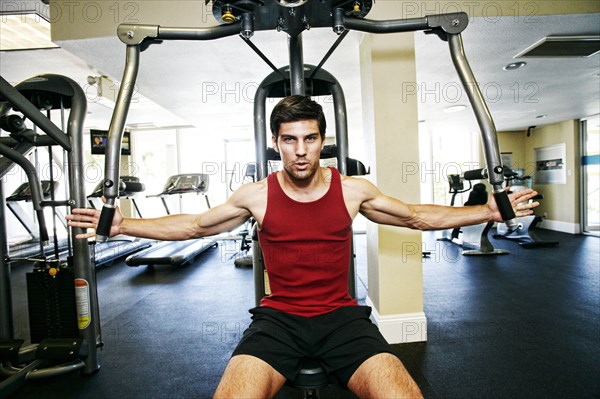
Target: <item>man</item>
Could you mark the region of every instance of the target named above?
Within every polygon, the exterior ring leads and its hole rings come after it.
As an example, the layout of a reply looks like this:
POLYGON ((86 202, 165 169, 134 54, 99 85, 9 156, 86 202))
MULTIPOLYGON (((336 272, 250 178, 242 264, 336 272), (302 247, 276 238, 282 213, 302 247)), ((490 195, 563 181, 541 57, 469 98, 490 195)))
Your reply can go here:
MULTIPOLYGON (((216 398, 267 398, 275 395, 287 379, 293 377, 303 357, 318 358, 331 379, 354 392, 358 397, 381 398, 421 397, 420 390, 374 325, 369 320, 370 308, 360 306, 348 295, 347 282, 353 219, 359 212, 373 222, 422 230, 439 229, 470 225, 492 220, 501 221, 501 216, 493 199, 486 205, 466 207, 453 207, 430 205, 409 205, 383 194, 367 180, 342 176, 334 168, 320 168, 319 159, 324 143, 326 124, 321 106, 304 96, 291 96, 280 101, 271 114, 272 145, 281 156, 284 170, 273 174, 263 181, 242 186, 223 204, 198 215, 175 215, 154 219, 127 219, 117 212, 111 227, 111 235, 120 234, 165 240, 182 240, 213 235, 232 230, 252 216, 258 222, 260 239, 272 293, 261 302, 261 306, 251 310, 253 322, 245 332, 228 364, 215 394, 216 398)), ((76 209, 68 217, 70 226, 96 228, 100 212, 90 209, 76 209)), ((536 194, 532 189, 510 195, 518 217, 528 215, 536 204, 514 205, 526 201, 536 194)), ((95 234, 91 232, 77 237, 86 238, 95 234)))

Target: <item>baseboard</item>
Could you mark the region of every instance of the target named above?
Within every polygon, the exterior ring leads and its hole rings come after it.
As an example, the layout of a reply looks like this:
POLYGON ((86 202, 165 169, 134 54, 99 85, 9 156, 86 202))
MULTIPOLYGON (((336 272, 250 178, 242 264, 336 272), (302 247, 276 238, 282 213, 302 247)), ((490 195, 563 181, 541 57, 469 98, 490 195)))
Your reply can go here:
POLYGON ((544 229, 562 232, 573 234, 581 234, 581 227, 579 224, 547 219, 543 219, 536 227, 544 229))
POLYGON ((427 320, 424 312, 389 315, 380 315, 368 296, 365 303, 372 308, 371 320, 378 326, 380 331, 386 340, 391 344, 418 342, 422 342, 427 341, 427 320))

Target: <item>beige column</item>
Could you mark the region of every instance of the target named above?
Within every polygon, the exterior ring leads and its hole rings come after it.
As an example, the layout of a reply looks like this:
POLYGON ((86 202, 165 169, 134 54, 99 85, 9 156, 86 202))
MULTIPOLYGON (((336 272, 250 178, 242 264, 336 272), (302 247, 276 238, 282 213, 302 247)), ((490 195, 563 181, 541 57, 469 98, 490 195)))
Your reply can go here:
MULTIPOLYGON (((409 203, 419 203, 420 194, 417 98, 413 95, 406 95, 415 85, 416 79, 414 37, 412 33, 387 35, 366 35, 361 45, 361 71, 365 129, 373 182, 385 193, 409 203)), ((426 341, 426 321, 423 309, 423 290, 421 249, 422 243, 421 232, 403 228, 376 225, 369 222, 367 229, 368 265, 368 302, 373 308, 373 317, 389 343, 426 341)))

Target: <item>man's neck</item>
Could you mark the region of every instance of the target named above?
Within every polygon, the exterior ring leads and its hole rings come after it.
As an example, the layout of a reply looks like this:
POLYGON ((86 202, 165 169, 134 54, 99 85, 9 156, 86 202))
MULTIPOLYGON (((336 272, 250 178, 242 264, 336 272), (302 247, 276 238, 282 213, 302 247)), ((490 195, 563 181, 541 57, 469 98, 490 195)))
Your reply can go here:
POLYGON ((331 171, 327 168, 319 167, 313 176, 307 179, 296 179, 283 170, 278 173, 279 183, 286 194, 293 199, 302 202, 315 200, 323 196, 328 190, 331 179, 331 171))

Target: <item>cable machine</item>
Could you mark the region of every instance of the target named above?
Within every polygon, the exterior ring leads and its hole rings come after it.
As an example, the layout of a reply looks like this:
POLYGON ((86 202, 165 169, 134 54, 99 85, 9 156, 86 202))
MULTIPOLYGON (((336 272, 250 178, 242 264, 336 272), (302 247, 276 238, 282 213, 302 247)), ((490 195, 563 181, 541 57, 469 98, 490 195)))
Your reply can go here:
MULTIPOLYGON (((15 162, 27 173, 33 206, 38 220, 41 258, 37 259, 34 271, 27 276, 30 320, 30 333, 32 345, 23 345, 25 340, 15 338, 11 294, 10 269, 10 257, 7 251, 6 224, 1 180, 0 182, 0 374, 5 378, 0 384, 0 393, 8 395, 28 379, 48 377, 78 370, 85 374, 92 374, 100 368, 97 348, 101 346, 100 327, 94 263, 87 240, 71 240, 69 257, 65 263, 58 257, 44 256, 44 244, 49 240, 43 208, 60 206, 85 207, 87 202, 85 194, 83 147, 83 124, 88 103, 81 87, 71 79, 58 75, 48 74, 29 79, 13 87, 0 76, 0 121, 3 129, 11 133, 11 137, 0 137, 0 178, 15 162), (34 167, 24 155, 37 146, 60 146, 67 154, 69 191, 67 200, 44 200, 41 186, 34 167), (70 109, 68 123, 61 130, 50 120, 51 110, 60 110, 62 117, 65 109, 70 109), (26 118, 46 134, 41 135, 25 126, 26 118), (11 109, 25 115, 10 114, 11 109)), ((85 233, 82 228, 73 228, 72 234, 85 233)))

